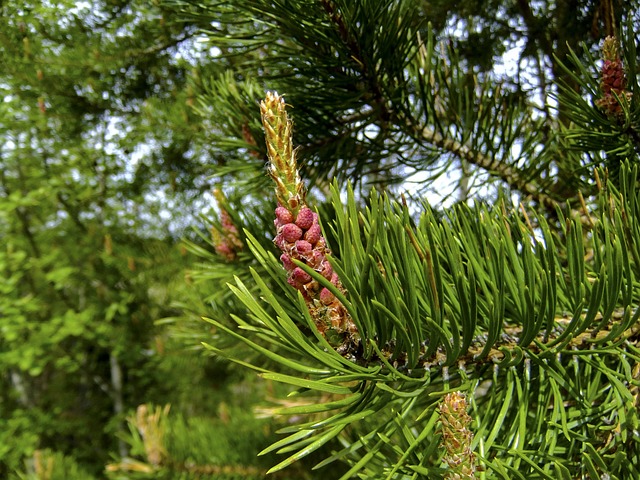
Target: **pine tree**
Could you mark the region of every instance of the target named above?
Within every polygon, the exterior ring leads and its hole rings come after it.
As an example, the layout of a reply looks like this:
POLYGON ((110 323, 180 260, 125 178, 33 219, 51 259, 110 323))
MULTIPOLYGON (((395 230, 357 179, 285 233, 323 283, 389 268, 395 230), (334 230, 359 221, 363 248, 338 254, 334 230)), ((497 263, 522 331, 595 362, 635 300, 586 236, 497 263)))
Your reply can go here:
POLYGON ((638 271, 639 263, 637 2, 388 0, 191 0, 62 2, 5 2, 0 5, 2 151, 0 181, 0 262, 4 276, 0 306, 0 476, 11 478, 262 478, 270 468, 273 478, 638 478, 638 271), (214 202, 203 229, 184 243, 201 261, 183 277, 177 273, 186 259, 172 248, 175 234, 207 202, 214 202), (516 52, 517 67, 501 73, 501 54, 516 52))
POLYGON ((209 22, 208 38, 231 67, 217 77, 198 77, 198 111, 213 127, 210 144, 225 157, 225 166, 213 169, 223 191, 226 216, 212 222, 216 234, 199 279, 209 282, 212 333, 200 336, 211 353, 255 370, 262 378, 289 385, 295 402, 273 411, 299 418, 281 430, 283 437, 262 452, 284 455, 271 471, 280 471, 320 449, 331 449, 316 466, 327 479, 337 461, 349 465, 341 478, 639 478, 638 411, 640 376, 638 341, 640 254, 638 163, 640 121, 636 69, 637 18, 631 5, 612 2, 570 13, 570 1, 533 8, 529 3, 476 2, 474 10, 446 10, 445 2, 321 0, 317 2, 255 0, 217 3, 171 2, 185 16, 209 22), (526 43, 519 60, 533 59, 534 80, 502 78, 494 72, 495 59, 477 45, 505 45, 509 32, 489 33, 475 27, 486 25, 492 11, 499 25, 523 26, 526 43), (450 206, 429 204, 426 194, 462 168, 465 186, 463 201, 450 206), (420 172, 423 183, 404 195, 408 176, 420 172), (456 19, 464 34, 445 28, 456 19))

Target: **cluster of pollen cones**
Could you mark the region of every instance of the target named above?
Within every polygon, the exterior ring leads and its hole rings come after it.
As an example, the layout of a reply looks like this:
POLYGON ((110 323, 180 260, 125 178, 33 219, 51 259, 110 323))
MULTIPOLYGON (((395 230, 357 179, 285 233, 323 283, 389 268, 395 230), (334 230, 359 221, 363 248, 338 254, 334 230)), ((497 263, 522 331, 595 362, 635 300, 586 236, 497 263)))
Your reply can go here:
POLYGON ((318 221, 318 215, 305 206, 300 209, 295 219, 291 211, 280 205, 275 211, 276 217, 274 222, 277 229, 277 233, 274 242, 283 253, 280 258, 285 269, 288 273, 288 283, 300 291, 303 295, 318 329, 323 335, 329 329, 339 333, 347 332, 352 326, 348 314, 342 304, 328 288, 323 287, 306 272, 302 268, 295 265, 292 259, 296 259, 308 265, 332 283, 339 290, 343 291, 338 275, 334 272, 326 256, 328 252, 318 221))
POLYGON ((317 272, 334 286, 337 291, 346 293, 338 276, 334 271, 327 257, 329 253, 319 222, 318 215, 309 208, 305 201, 305 190, 298 171, 292 141, 292 125, 286 114, 284 99, 277 94, 269 92, 261 105, 261 112, 270 163, 268 172, 275 182, 278 206, 275 210, 275 224, 277 232, 274 242, 282 252, 280 259, 287 273, 288 283, 301 292, 318 331, 333 345, 338 348, 357 343, 358 333, 355 325, 345 307, 329 288, 323 286, 301 267, 294 264, 295 259, 317 272))
POLYGON ((601 71, 601 89, 603 96, 595 102, 600 109, 608 115, 615 117, 622 114, 622 107, 621 102, 630 102, 632 94, 626 90, 627 80, 622 61, 618 53, 618 43, 615 37, 608 36, 605 40, 602 48, 603 56, 603 65, 601 71))

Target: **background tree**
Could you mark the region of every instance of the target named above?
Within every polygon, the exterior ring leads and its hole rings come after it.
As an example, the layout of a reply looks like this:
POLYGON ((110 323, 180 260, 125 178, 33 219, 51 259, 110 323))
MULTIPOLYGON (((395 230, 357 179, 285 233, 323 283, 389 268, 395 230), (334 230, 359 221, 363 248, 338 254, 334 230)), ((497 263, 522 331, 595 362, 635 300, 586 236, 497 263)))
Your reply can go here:
POLYGON ((95 10, 62 1, 54 5, 24 2, 1 7, 2 36, 2 172, 0 176, 3 252, 2 336, 0 342, 2 373, 2 443, 8 447, 0 457, 0 476, 23 466, 23 456, 38 448, 55 448, 95 467, 106 462, 128 408, 163 390, 153 372, 159 361, 145 353, 154 337, 153 320, 169 311, 162 290, 183 263, 165 232, 168 227, 156 219, 163 202, 154 201, 148 193, 159 194, 146 178, 137 182, 130 159, 151 125, 138 115, 143 101, 153 95, 169 97, 167 85, 148 80, 171 68, 168 51, 176 46, 176 39, 167 37, 161 44, 161 31, 155 26, 161 12, 144 11, 135 15, 128 5, 95 5, 95 10))

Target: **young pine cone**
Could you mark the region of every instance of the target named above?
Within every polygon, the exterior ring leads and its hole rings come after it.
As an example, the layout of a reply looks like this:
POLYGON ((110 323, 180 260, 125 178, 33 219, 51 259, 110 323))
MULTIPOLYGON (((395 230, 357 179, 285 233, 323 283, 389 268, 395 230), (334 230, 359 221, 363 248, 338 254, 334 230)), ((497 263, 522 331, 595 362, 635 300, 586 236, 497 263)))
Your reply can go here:
POLYGON ((340 350, 348 350, 348 346, 359 343, 357 329, 345 307, 328 288, 323 287, 306 272, 292 261, 297 260, 307 265, 327 279, 341 292, 345 292, 338 276, 333 270, 327 258, 329 252, 319 224, 318 217, 306 204, 305 191, 297 167, 295 152, 292 141, 292 124, 286 113, 284 99, 275 93, 269 92, 261 105, 261 112, 270 163, 268 171, 276 185, 276 195, 278 206, 275 211, 275 224, 277 232, 274 242, 282 252, 280 259, 287 273, 288 283, 301 292, 316 326, 319 332, 340 350))
POLYGON ((626 76, 622 62, 618 54, 617 41, 614 37, 606 37, 602 48, 604 61, 601 71, 601 80, 600 85, 603 96, 596 101, 597 106, 605 113, 610 116, 615 117, 622 114, 622 110, 621 101, 630 101, 632 93, 626 90, 627 81, 626 76))

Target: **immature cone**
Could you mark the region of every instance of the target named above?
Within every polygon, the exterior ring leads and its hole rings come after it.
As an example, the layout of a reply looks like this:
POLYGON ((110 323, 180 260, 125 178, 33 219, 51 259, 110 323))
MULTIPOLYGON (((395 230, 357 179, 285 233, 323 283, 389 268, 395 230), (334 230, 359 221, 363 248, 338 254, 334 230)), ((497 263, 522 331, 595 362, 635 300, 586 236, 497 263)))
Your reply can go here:
POLYGON ((353 345, 358 344, 358 334, 357 329, 350 316, 342 304, 329 289, 323 287, 306 272, 294 263, 294 259, 304 263, 319 273, 333 284, 339 292, 345 292, 340 280, 327 259, 329 252, 319 224, 318 217, 305 203, 305 189, 298 172, 292 141, 292 124, 287 115, 283 98, 276 93, 269 92, 261 105, 261 112, 266 138, 267 149, 270 162, 269 173, 275 182, 278 206, 275 210, 275 225, 277 232, 274 242, 282 252, 280 259, 288 275, 288 283, 297 289, 302 293, 317 328, 332 344, 345 353, 353 345))
POLYGON ((219 208, 220 228, 211 227, 212 238, 216 252, 229 261, 233 261, 236 257, 238 251, 242 249, 243 245, 239 237, 238 230, 226 208, 224 196, 221 190, 216 188, 213 193, 219 208))
POLYGON ((167 404, 163 409, 156 407, 154 411, 150 412, 146 404, 138 405, 135 420, 135 424, 142 438, 148 462, 155 467, 159 466, 166 457, 167 453, 164 446, 165 428, 163 420, 169 414, 169 407, 167 404))
POLYGON ((270 162, 268 172, 276 184, 276 196, 279 204, 296 216, 304 201, 305 195, 305 189, 298 172, 295 154, 292 139, 292 123, 287 116, 284 99, 274 92, 268 92, 265 99, 260 105, 263 125, 265 132, 267 151, 270 162))
POLYGON ((608 115, 613 116, 619 116, 622 112, 620 100, 626 99, 628 102, 631 98, 631 92, 625 90, 627 81, 622 62, 618 54, 618 49, 616 37, 608 36, 604 41, 602 49, 604 62, 601 71, 601 89, 603 96, 595 102, 600 109, 608 115))
POLYGON ((445 453, 443 459, 449 469, 445 477, 446 480, 464 480, 476 479, 475 453, 470 449, 473 438, 473 434, 469 429, 471 418, 468 414, 466 397, 459 392, 453 392, 445 395, 440 403, 439 408, 442 435, 441 446, 445 453))

